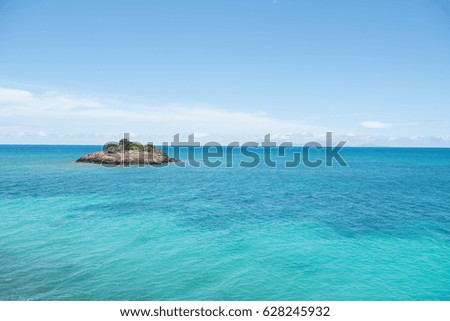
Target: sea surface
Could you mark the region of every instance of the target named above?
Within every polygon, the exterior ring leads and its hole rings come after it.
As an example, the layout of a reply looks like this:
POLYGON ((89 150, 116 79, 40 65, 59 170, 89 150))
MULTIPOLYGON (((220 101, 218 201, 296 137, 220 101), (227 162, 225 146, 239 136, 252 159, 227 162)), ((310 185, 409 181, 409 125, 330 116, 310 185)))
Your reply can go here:
MULTIPOLYGON (((279 163, 274 169, 261 163, 253 168, 219 166, 215 168, 171 165, 155 167, 103 167, 98 165, 74 163, 76 159, 88 153, 100 150, 101 146, 46 146, 0 145, 0 300, 450 300, 450 149, 378 148, 344 148, 341 153, 348 165, 311 168, 301 165, 290 169, 279 163)), ((237 162, 244 158, 236 149, 231 158, 237 162)))

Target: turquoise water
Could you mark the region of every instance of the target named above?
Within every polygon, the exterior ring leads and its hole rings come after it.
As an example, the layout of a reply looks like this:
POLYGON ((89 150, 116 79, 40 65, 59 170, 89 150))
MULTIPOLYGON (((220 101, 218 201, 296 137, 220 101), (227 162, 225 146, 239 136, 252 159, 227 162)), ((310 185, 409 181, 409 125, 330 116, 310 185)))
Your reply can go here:
POLYGON ((292 168, 259 166, 255 168, 201 168, 169 166, 161 167, 105 168, 97 165, 73 163, 81 155, 99 150, 97 146, 4 146, 0 147, 0 300, 450 300, 450 149, 414 149, 346 148, 342 153, 349 167, 292 168))

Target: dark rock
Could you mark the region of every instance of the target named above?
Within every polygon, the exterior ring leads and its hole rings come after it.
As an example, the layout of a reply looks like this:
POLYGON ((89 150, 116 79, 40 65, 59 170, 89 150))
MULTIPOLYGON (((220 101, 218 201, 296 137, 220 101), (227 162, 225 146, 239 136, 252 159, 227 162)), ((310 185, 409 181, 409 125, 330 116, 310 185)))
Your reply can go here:
POLYGON ((173 162, 178 162, 180 161, 169 157, 165 152, 158 148, 157 148, 150 144, 145 146, 131 142, 127 140, 121 140, 119 144, 113 144, 106 146, 106 150, 104 151, 89 154, 78 159, 76 162, 100 164, 105 165, 150 165, 163 164, 173 162))

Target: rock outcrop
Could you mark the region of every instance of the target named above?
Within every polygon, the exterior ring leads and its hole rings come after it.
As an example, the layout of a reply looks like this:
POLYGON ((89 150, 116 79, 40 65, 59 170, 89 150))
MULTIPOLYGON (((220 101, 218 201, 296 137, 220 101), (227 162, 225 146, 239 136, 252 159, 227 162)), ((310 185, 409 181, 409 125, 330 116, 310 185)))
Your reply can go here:
POLYGON ((110 144, 106 146, 104 151, 96 152, 79 158, 76 162, 100 164, 108 166, 127 165, 152 165, 163 164, 173 162, 178 162, 180 161, 170 157, 162 150, 150 144, 143 146, 143 145, 131 142, 126 139, 122 139, 119 144, 110 144))

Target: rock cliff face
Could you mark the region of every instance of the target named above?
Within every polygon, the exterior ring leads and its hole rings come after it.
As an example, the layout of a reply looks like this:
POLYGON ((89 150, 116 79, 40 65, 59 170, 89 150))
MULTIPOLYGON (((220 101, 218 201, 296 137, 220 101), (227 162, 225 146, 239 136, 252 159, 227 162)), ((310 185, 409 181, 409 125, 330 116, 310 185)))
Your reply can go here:
POLYGON ((163 164, 173 162, 179 162, 178 160, 169 157, 164 151, 149 144, 144 146, 139 144, 133 143, 125 139, 122 139, 119 144, 111 144, 107 146, 105 151, 89 154, 78 159, 76 162, 88 163, 92 163, 112 166, 117 165, 150 165, 163 164))

